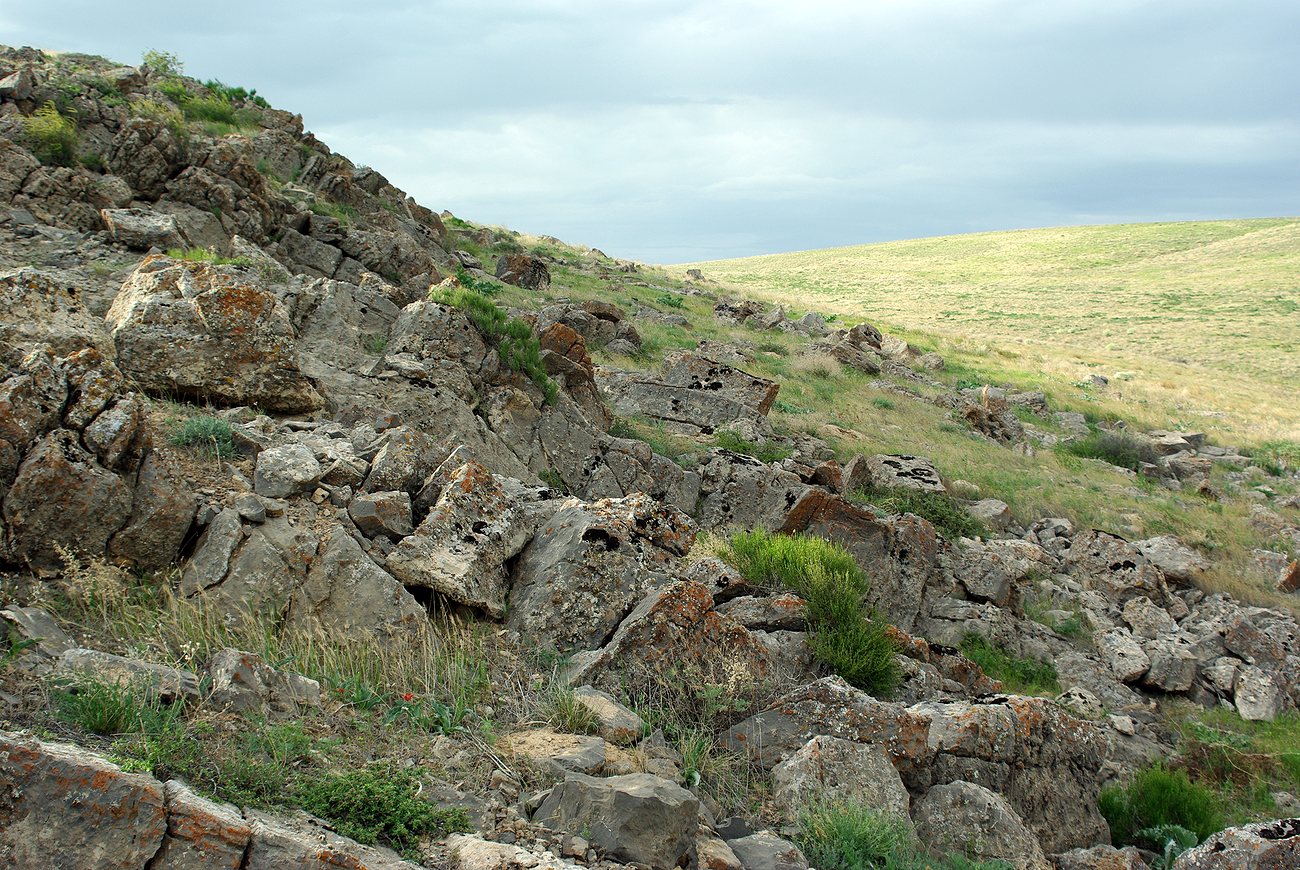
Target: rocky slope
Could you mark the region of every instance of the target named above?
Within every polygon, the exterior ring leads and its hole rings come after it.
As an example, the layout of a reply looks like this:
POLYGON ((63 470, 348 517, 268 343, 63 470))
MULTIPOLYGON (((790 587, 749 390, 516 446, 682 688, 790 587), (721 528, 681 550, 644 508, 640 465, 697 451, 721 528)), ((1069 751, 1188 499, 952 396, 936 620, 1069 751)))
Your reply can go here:
MULTIPOLYGON (((0 853, 18 867, 399 866, 398 855, 357 845, 299 809, 310 802, 265 792, 241 809, 198 794, 241 800, 221 774, 206 781, 53 714, 98 686, 123 686, 220 736, 305 723, 320 746, 292 762, 312 772, 390 760, 416 768, 432 803, 469 809, 470 832, 427 838, 407 855, 474 868, 633 864, 658 868, 803 866, 792 826, 809 801, 862 798, 905 823, 928 849, 1030 867, 1142 866, 1137 852, 1112 850, 1097 792, 1172 751, 1160 707, 1174 698, 1270 722, 1300 704, 1300 650, 1294 617, 1195 587, 1205 557, 1168 536, 1134 541, 1051 517, 1019 527, 1001 502, 952 500, 942 468, 910 455, 841 456, 820 436, 772 427, 781 384, 746 371, 753 343, 708 341, 656 356, 641 334, 707 289, 643 282, 635 265, 558 244, 573 287, 552 283, 556 259, 416 203, 372 169, 355 166, 304 131, 301 118, 159 68, 120 67, 99 59, 0 49, 0 258, 9 268, 0 275, 0 559, 9 634, 0 771, 0 853), (844 546, 872 581, 865 604, 891 625, 901 683, 881 699, 829 672, 812 653, 804 601, 728 565, 724 538, 735 528, 817 536, 844 546), (365 663, 408 648, 400 674, 470 634, 486 675, 462 710, 441 671, 417 693, 383 681, 365 663), (1014 658, 1053 663, 1063 692, 1055 699, 1011 694, 957 649, 976 636, 1014 658), (934 493, 979 519, 978 534, 944 533, 923 516, 872 508, 856 492, 934 493), (727 803, 716 772, 683 748, 683 716, 711 749, 746 770, 751 796, 727 803), (586 711, 583 728, 540 727, 546 690, 586 711), (669 297, 665 310, 600 301, 600 290, 631 285, 669 297), (677 463, 625 419, 695 444, 697 463, 677 463), (318 656, 320 646, 359 650, 354 672, 318 656), (49 124, 74 130, 69 151, 51 151, 49 124), (311 651, 274 659, 270 637, 311 651), (1031 601, 1055 614, 1049 626, 1026 615, 1031 601), (169 629, 194 615, 183 641, 169 629), (233 649, 261 636, 266 649, 233 649)), ((1051 414, 1041 394, 949 388, 931 375, 945 364, 864 323, 846 329, 733 300, 709 300, 716 321, 785 335, 911 400, 929 391, 978 435, 1013 450, 1035 440, 1013 409, 1027 403, 1051 414)), ((1207 484, 1212 464, 1244 465, 1238 453, 1168 432, 1152 434, 1147 476, 1190 490, 1207 484)), ((1298 537, 1294 505, 1281 504, 1260 519, 1298 537)), ((1297 849, 1290 834, 1264 839, 1272 849, 1297 849)))

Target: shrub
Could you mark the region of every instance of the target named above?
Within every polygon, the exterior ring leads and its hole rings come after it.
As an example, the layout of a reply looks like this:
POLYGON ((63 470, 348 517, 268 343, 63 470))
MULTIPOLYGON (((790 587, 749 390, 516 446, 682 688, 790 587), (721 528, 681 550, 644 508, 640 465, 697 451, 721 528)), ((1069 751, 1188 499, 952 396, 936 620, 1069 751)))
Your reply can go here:
POLYGON ((62 115, 52 100, 24 120, 24 124, 27 141, 33 153, 42 164, 69 167, 76 163, 78 140, 77 129, 73 120, 62 115))
POLYGON ((810 633, 808 644, 816 658, 852 685, 876 695, 887 695, 895 688, 901 676, 895 658, 896 648, 882 620, 868 620, 863 603, 869 587, 868 580, 851 555, 838 545, 817 537, 779 535, 758 530, 732 535, 727 558, 750 582, 763 585, 772 584, 791 589, 805 599, 810 633))
POLYGON ((171 708, 164 707, 156 698, 150 698, 142 687, 94 681, 88 681, 64 686, 54 691, 56 717, 89 733, 107 736, 142 730, 155 730, 171 715, 171 708))
POLYGON ((172 433, 171 442, 178 446, 194 447, 212 458, 225 459, 232 457, 237 453, 233 439, 233 431, 229 422, 220 418, 205 415, 188 418, 172 433))
POLYGON ((253 265, 250 259, 240 257, 232 258, 223 256, 210 249, 202 248, 193 248, 189 249, 169 249, 166 253, 169 257, 189 262, 199 262, 214 265, 227 265, 246 266, 253 265))
POLYGON ((417 797, 421 782, 414 772, 380 764, 356 771, 319 777, 299 787, 297 797, 303 808, 329 822, 339 834, 369 845, 379 843, 394 849, 408 859, 418 859, 418 840, 425 836, 445 836, 451 833, 471 831, 464 808, 441 809, 417 797))
POLYGON ((455 274, 457 282, 463 288, 489 296, 496 295, 501 289, 500 285, 488 280, 481 279, 470 273, 465 268, 459 267, 455 274))
POLYGON ((432 301, 452 306, 462 311, 480 333, 497 347, 500 360, 505 366, 530 378, 544 392, 546 404, 554 404, 558 396, 558 387, 546 373, 540 357, 540 345, 533 335, 531 326, 523 320, 509 318, 506 312, 481 293, 461 288, 434 288, 429 295, 432 301))
POLYGON ((946 538, 973 537, 986 534, 987 529, 971 516, 959 502, 947 493, 937 492, 926 492, 909 488, 892 488, 868 487, 849 494, 849 500, 861 504, 872 504, 892 514, 911 513, 922 517, 932 523, 946 538))
POLYGON ((1281 476, 1289 470, 1300 468, 1300 442, 1281 440, 1271 440, 1263 442, 1244 451, 1251 459, 1253 464, 1261 467, 1274 476, 1281 476))
POLYGON ((655 298, 655 302, 664 306, 679 309, 684 308, 684 299, 680 296, 670 293, 663 293, 655 298))
POLYGON ((971 861, 959 855, 950 855, 937 858, 927 857, 915 838, 912 828, 904 819, 888 815, 872 807, 854 803, 816 804, 802 808, 797 819, 798 830, 794 838, 811 865, 823 870, 867 870, 874 867, 890 870, 1010 870, 1009 865, 999 861, 971 861))
POLYGON ((1159 457, 1153 445, 1148 441, 1122 432, 1110 431, 1098 431, 1086 438, 1066 444, 1064 449, 1070 454, 1081 457, 1101 460, 1116 466, 1136 471, 1142 463, 1155 464, 1159 457))
POLYGON ((1224 823, 1215 794, 1208 787, 1192 782, 1185 772, 1157 765, 1140 772, 1127 787, 1102 789, 1098 807, 1110 826, 1113 844, 1119 846, 1132 844, 1162 850, 1166 843, 1155 843, 1140 836, 1145 830, 1161 826, 1174 825, 1191 830, 1200 841, 1222 828, 1224 823))
POLYGON ((786 458, 792 454, 793 449, 765 441, 758 443, 749 441, 733 430, 721 430, 715 434, 715 444, 721 448, 753 457, 765 463, 775 462, 786 458))
POLYGON ((177 77, 183 74, 183 64, 175 53, 150 49, 143 52, 141 67, 159 77, 177 77))
POLYGON ((141 100, 131 104, 131 111, 136 116, 150 119, 161 123, 168 128, 178 142, 185 143, 188 137, 188 132, 183 114, 173 106, 153 100, 141 100))
POLYGON ((1011 656, 978 634, 967 634, 959 646, 960 652, 981 667, 986 674, 1002 682, 1009 691, 1025 694, 1060 694, 1060 687, 1056 670, 1052 664, 1011 656))
POLYGON ((249 90, 242 87, 228 86, 216 79, 203 82, 204 87, 215 96, 229 103, 241 103, 246 102, 251 103, 261 108, 269 108, 269 103, 263 98, 257 95, 256 89, 249 90))

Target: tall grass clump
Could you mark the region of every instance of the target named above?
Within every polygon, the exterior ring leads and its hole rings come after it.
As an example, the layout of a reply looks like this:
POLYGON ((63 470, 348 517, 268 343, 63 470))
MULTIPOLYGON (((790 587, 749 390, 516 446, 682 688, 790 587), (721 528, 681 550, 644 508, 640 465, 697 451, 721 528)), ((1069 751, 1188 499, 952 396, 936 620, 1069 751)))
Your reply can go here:
POLYGON ((777 462, 790 456, 793 452, 792 448, 781 446, 770 441, 756 442, 747 440, 734 430, 726 429, 717 432, 715 436, 715 442, 717 446, 723 449, 753 457, 764 463, 777 462))
POLYGON ((1113 845, 1135 845, 1162 850, 1166 844, 1144 834, 1147 830, 1167 826, 1177 826, 1193 832, 1199 841, 1224 828, 1224 819, 1215 794, 1210 788, 1192 781, 1185 772, 1157 765, 1140 772, 1127 787, 1102 789, 1099 799, 1099 810, 1110 826, 1113 845))
POLYGON ((973 633, 967 635, 959 645, 960 652, 978 665, 989 676, 1002 682, 1007 690, 1017 693, 1034 695, 1059 694, 1061 689, 1057 672, 1052 664, 1010 655, 981 636, 973 633))
POLYGON ((200 451, 211 458, 226 459, 233 457, 237 451, 234 443, 232 426, 228 421, 214 416, 202 415, 187 419, 174 430, 170 442, 177 446, 190 447, 200 451))
POLYGON ((902 818, 889 815, 867 805, 854 803, 823 804, 802 807, 797 820, 798 831, 793 837, 810 864, 822 870, 869 870, 876 867, 885 870, 1010 870, 1010 866, 1003 861, 974 861, 955 854, 933 857, 926 855, 909 824, 902 818))
POLYGON ((53 101, 48 101, 23 121, 27 143, 35 156, 44 165, 70 167, 76 162, 78 142, 77 126, 74 120, 61 114, 53 101))
POLYGON ((874 486, 856 490, 847 497, 854 503, 873 505, 891 514, 910 513, 921 517, 932 523, 945 538, 974 537, 987 534, 987 529, 966 511, 960 502, 945 492, 928 492, 904 487, 886 488, 874 486))
POLYGON ((884 620, 869 619, 864 601, 870 586, 867 578, 848 551, 833 542, 811 536, 774 534, 759 530, 734 534, 730 539, 726 558, 752 583, 788 588, 805 599, 810 634, 808 642, 815 658, 853 685, 875 695, 889 695, 898 684, 900 673, 895 657, 896 647, 888 635, 884 620))
POLYGON ((547 404, 554 404, 558 396, 558 387, 546 373, 540 357, 540 346, 528 323, 517 318, 512 318, 489 298, 481 293, 463 288, 435 288, 431 293, 430 300, 459 309, 483 336, 496 346, 501 362, 510 369, 524 374, 543 391, 547 404))
POLYGON ((1116 466, 1136 471, 1142 463, 1155 464, 1159 457, 1153 445, 1147 440, 1121 432, 1111 431, 1098 431, 1084 439, 1067 443, 1064 448, 1070 454, 1084 458, 1097 459, 1116 466))

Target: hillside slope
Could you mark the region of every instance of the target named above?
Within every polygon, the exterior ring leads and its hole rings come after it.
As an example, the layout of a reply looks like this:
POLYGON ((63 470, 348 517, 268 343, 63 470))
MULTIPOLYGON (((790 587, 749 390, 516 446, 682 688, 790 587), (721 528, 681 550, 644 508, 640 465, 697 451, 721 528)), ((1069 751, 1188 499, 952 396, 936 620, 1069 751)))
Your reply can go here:
POLYGON ((698 263, 672 268, 675 274, 699 267, 709 279, 748 295, 870 318, 894 326, 950 337, 1005 343, 1031 343, 1058 357, 1081 356, 1125 368, 1145 368, 1155 380, 1224 380, 1240 401, 1220 410, 1254 416, 1280 415, 1293 432, 1300 419, 1292 402, 1259 402, 1261 392, 1271 397, 1300 383, 1300 347, 1293 339, 1300 326, 1300 221, 1294 218, 1266 219, 1056 228, 951 236, 698 263))

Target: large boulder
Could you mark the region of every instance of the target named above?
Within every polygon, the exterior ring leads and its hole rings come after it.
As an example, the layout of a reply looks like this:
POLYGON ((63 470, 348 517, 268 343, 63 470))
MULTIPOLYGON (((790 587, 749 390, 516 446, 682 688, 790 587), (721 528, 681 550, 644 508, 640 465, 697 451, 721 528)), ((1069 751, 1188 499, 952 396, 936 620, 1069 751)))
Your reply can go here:
POLYGON ((958 852, 977 860, 1005 861, 1018 870, 1052 870, 1039 842, 1004 798, 993 791, 971 782, 957 781, 931 788, 917 804, 914 815, 918 838, 934 853, 941 855, 958 852))
POLYGON ((538 810, 534 820, 552 829, 586 836, 591 844, 614 859, 625 863, 636 862, 657 870, 673 870, 676 866, 693 866, 695 833, 698 825, 699 801, 692 793, 670 781, 648 774, 632 774, 601 779, 580 774, 571 774, 552 790, 538 810))
POLYGON ((506 254, 498 259, 494 276, 506 283, 536 291, 541 291, 550 287, 551 277, 545 262, 539 257, 528 254, 506 254))
POLYGON ((129 773, 82 748, 48 743, 0 731, 0 839, 0 864, 31 870, 140 870, 157 853, 167 829, 166 800, 162 784, 147 775, 129 773))
POLYGON ((867 458, 867 464, 871 482, 874 486, 886 489, 897 488, 918 490, 924 492, 945 493, 946 488, 939 474, 932 463, 928 459, 909 455, 898 454, 894 455, 875 455, 867 458))
POLYGON ((789 819, 797 818, 800 808, 820 802, 862 802, 885 814, 905 819, 909 816, 910 799, 896 769, 881 746, 859 743, 828 736, 817 736, 772 770, 773 797, 789 819))
POLYGON ((1300 866, 1300 819, 1291 818, 1256 823, 1227 829, 1212 835, 1201 845, 1181 855, 1174 865, 1174 870, 1284 870, 1300 866))
POLYGON ((320 395, 298 368, 294 334, 287 312, 253 273, 234 267, 175 261, 165 257, 149 257, 123 285, 106 316, 122 371, 143 389, 151 393, 228 405, 256 405, 273 412, 294 413, 316 410, 323 405, 320 395))
POLYGON ((6 301, 0 316, 0 339, 7 355, 19 349, 31 350, 38 345, 48 346, 55 355, 65 356, 88 347, 95 347, 105 359, 113 359, 113 345, 102 320, 90 310, 81 287, 66 277, 29 268, 0 273, 0 297, 6 301))
POLYGON ((597 373, 597 380, 615 412, 625 416, 642 416, 661 422, 667 429, 688 434, 710 434, 741 421, 753 421, 765 415, 774 403, 780 385, 776 383, 691 352, 681 352, 668 355, 659 374, 654 376, 604 370, 597 373))
POLYGON ((161 847, 148 866, 150 870, 188 870, 202 868, 217 870, 239 870, 251 838, 251 828, 238 808, 228 804, 220 804, 199 796, 182 782, 171 780, 164 785, 167 808, 167 832, 161 847))
POLYGON ((471 461, 451 472, 435 503, 414 534, 404 537, 387 559, 385 567, 405 585, 431 589, 453 601, 487 611, 495 619, 506 614, 507 573, 505 564, 519 553, 532 536, 535 525, 532 516, 514 504, 501 483, 483 466, 471 461))
POLYGON ((111 240, 134 250, 147 251, 153 248, 163 249, 178 248, 184 244, 175 216, 137 208, 101 209, 100 214, 111 240))
POLYGON ((523 550, 514 566, 506 624, 532 643, 566 653, 602 646, 637 603, 651 590, 670 581, 670 562, 686 553, 695 539, 694 525, 685 514, 641 494, 598 501, 588 504, 569 499, 544 523, 523 550))
POLYGON ((400 582, 377 565, 341 525, 335 525, 323 533, 320 546, 302 584, 295 590, 289 613, 290 622, 306 628, 318 626, 329 632, 348 634, 376 633, 386 635, 419 631, 426 621, 426 610, 400 582))

